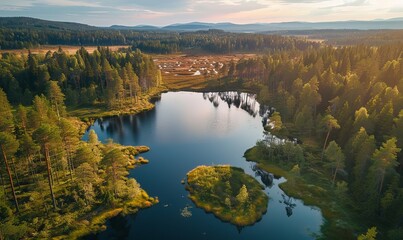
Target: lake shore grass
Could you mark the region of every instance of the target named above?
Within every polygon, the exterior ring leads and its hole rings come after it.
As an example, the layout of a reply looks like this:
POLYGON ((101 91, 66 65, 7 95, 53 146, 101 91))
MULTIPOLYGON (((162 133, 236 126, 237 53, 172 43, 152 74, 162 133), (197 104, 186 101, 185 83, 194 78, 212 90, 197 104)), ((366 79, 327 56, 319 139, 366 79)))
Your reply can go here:
POLYGON ((258 167, 277 176, 282 176, 288 180, 278 185, 288 196, 303 200, 305 205, 317 207, 320 209, 324 218, 324 222, 321 227, 321 231, 322 235, 316 236, 317 239, 356 239, 355 232, 358 230, 363 230, 362 226, 358 226, 356 220, 352 217, 356 214, 351 214, 354 210, 346 202, 337 192, 336 187, 331 184, 331 180, 324 174, 313 169, 308 169, 304 172, 300 174, 296 174, 291 171, 292 170, 269 161, 268 159, 262 158, 258 152, 257 147, 255 146, 247 150, 244 155, 247 161, 251 161, 257 163, 258 167))
POLYGON ((108 109, 105 103, 96 103, 86 106, 77 106, 68 108, 68 115, 80 119, 89 125, 97 118, 136 114, 153 109, 155 105, 151 100, 160 97, 162 93, 170 91, 182 91, 205 92, 242 91, 240 92, 254 93, 258 91, 258 86, 250 83, 244 84, 235 79, 213 78, 208 78, 201 76, 179 76, 173 77, 169 76, 164 78, 164 82, 161 86, 150 89, 147 93, 141 95, 135 103, 125 102, 122 107, 117 107, 114 109, 108 109))
POLYGON ((218 166, 200 166, 190 171, 187 175, 187 183, 186 188, 189 192, 189 198, 194 202, 197 207, 204 209, 207 213, 212 213, 218 218, 223 221, 228 222, 240 227, 251 225, 262 218, 263 214, 267 211, 268 197, 263 191, 264 187, 252 177, 244 173, 242 169, 237 168, 226 165, 220 165, 218 166))
POLYGON ((108 109, 104 103, 96 103, 92 105, 88 106, 79 106, 68 108, 68 115, 76 117, 86 122, 91 121, 91 119, 96 119, 98 118, 115 116, 137 114, 141 112, 150 110, 154 108, 155 106, 150 100, 154 98, 158 98, 161 93, 168 91, 168 89, 164 86, 154 88, 150 89, 147 93, 143 94, 135 103, 124 103, 122 107, 114 109, 108 109))
MULTIPOLYGON (((70 230, 69 232, 59 236, 55 236, 51 239, 61 240, 62 239, 79 239, 92 234, 95 234, 106 229, 105 223, 109 219, 121 215, 135 214, 141 209, 148 208, 159 202, 158 197, 150 197, 146 191, 140 188, 139 193, 132 198, 122 201, 118 201, 112 204, 102 204, 103 200, 98 199, 98 207, 97 207, 81 216, 76 215, 76 220, 69 226, 70 230)), ((138 161, 133 157, 139 154, 150 151, 150 148, 146 146, 123 146, 119 144, 114 144, 115 147, 124 153, 127 158, 127 170, 133 169, 138 161)), ((67 181, 54 190, 57 192, 63 191, 64 186, 63 184, 67 185, 71 184, 70 181, 67 181)), ((63 232, 56 229, 54 229, 54 232, 63 232)))
POLYGON ((59 236, 53 238, 54 240, 71 239, 79 239, 92 234, 95 234, 101 231, 106 230, 105 224, 107 220, 117 216, 121 214, 125 215, 137 213, 139 209, 149 208, 153 205, 158 203, 158 199, 156 198, 149 197, 147 193, 141 188, 141 194, 130 200, 129 200, 118 206, 106 209, 100 208, 88 214, 87 218, 76 222, 74 227, 76 228, 69 233, 65 235, 59 236), (89 220, 85 219, 92 218, 89 220))

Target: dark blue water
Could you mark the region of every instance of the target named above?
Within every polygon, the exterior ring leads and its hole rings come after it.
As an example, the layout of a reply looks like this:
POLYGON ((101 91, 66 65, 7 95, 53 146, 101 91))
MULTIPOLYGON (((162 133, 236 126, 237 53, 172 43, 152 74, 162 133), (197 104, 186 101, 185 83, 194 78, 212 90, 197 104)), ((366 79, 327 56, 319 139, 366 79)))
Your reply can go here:
POLYGON ((267 174, 258 170, 252 163, 246 162, 243 157, 244 151, 253 146, 263 135, 262 120, 258 113, 259 105, 255 100, 253 95, 230 93, 220 95, 185 92, 169 92, 162 95, 153 110, 133 116, 121 116, 96 121, 93 127, 102 142, 109 138, 124 145, 148 145, 152 151, 141 155, 150 160, 149 164, 130 171, 130 177, 134 177, 151 196, 158 196, 160 203, 134 215, 114 218, 107 223, 107 230, 97 235, 95 239, 192 239, 196 240, 215 239, 313 239, 313 233, 319 233, 323 219, 320 210, 305 205, 299 200, 288 198, 277 185, 286 179, 274 179, 272 184, 265 182, 269 185, 265 190, 269 196, 268 211, 257 224, 240 229, 222 221, 198 208, 187 198, 188 194, 181 183, 188 171, 200 165, 228 164, 242 168, 249 174, 260 180, 259 174, 267 174), (192 216, 187 218, 181 215, 181 209, 191 205, 192 216))

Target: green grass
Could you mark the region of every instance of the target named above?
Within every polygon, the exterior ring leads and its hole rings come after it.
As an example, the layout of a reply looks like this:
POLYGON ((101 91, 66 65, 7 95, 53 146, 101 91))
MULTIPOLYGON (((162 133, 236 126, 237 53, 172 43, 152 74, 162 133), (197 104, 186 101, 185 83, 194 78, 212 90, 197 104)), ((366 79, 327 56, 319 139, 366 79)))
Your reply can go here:
POLYGON ((315 169, 306 168, 300 175, 291 173, 290 170, 276 164, 267 159, 260 157, 256 146, 245 151, 245 158, 249 161, 257 162, 259 168, 276 175, 285 177, 288 180, 278 186, 289 196, 301 199, 304 203, 306 205, 319 207, 326 222, 321 227, 322 236, 318 238, 323 239, 355 239, 354 233, 357 229, 362 230, 362 226, 359 226, 355 220, 350 216, 355 214, 352 209, 348 205, 344 199, 340 199, 340 196, 335 192, 336 188, 331 183, 331 181, 327 175, 315 169))
POLYGON ((206 212, 210 212, 223 221, 229 222, 237 226, 244 226, 251 225, 258 221, 267 210, 268 197, 263 191, 263 186, 258 183, 254 178, 244 173, 243 169, 226 166, 200 166, 188 172, 187 178, 188 185, 186 187, 190 194, 190 198, 198 207, 203 208, 206 212), (244 184, 247 190, 247 197, 245 201, 241 202, 237 196, 240 190, 244 184))
POLYGON ((71 107, 67 109, 70 116, 73 116, 81 119, 90 122, 90 119, 95 119, 103 117, 122 115, 136 114, 145 111, 153 109, 155 105, 150 102, 151 98, 158 96, 163 92, 167 91, 167 89, 164 85, 160 87, 157 87, 150 90, 139 98, 137 102, 133 103, 126 101, 122 103, 122 106, 117 106, 111 110, 107 108, 106 104, 102 103, 96 103, 92 105, 88 106, 81 106, 71 107))

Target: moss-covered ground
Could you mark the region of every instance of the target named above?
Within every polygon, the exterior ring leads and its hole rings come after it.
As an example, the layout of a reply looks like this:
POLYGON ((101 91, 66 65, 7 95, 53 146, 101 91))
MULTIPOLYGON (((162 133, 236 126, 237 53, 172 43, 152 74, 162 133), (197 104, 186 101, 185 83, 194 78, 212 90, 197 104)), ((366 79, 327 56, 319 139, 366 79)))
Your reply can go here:
POLYGON ((187 175, 187 184, 186 188, 190 194, 190 198, 198 207, 203 208, 206 212, 210 212, 220 219, 238 226, 244 226, 251 225, 258 221, 267 210, 268 196, 263 192, 264 188, 259 182, 252 177, 244 173, 243 169, 222 165, 220 166, 200 166, 190 171, 187 175))

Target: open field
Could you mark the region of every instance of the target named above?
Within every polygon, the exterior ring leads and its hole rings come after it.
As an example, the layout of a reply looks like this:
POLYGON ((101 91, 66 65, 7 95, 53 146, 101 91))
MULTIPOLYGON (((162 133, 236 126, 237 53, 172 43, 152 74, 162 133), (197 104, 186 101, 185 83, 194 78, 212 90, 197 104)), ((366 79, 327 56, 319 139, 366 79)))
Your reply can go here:
POLYGON ((208 83, 212 81, 218 81, 218 79, 224 76, 223 71, 224 65, 228 72, 229 65, 232 61, 236 63, 241 59, 246 58, 252 58, 258 56, 255 54, 243 54, 221 55, 198 55, 172 54, 170 55, 153 55, 154 61, 161 71, 164 83, 168 89, 174 90, 185 89, 191 89, 195 90, 200 89, 205 89, 208 83))
MULTIPOLYGON (((69 54, 73 54, 82 47, 84 47, 87 51, 91 53, 95 50, 96 50, 98 46, 82 46, 62 45, 44 45, 37 48, 34 48, 30 49, 31 53, 36 54, 45 54, 49 51, 53 52, 58 50, 60 46, 65 52, 69 54)), ((28 49, 9 49, 7 50, 0 50, 0 54, 7 53, 13 53, 18 55, 23 54, 28 54, 28 49)), ((119 45, 117 46, 105 46, 103 47, 108 47, 112 50, 114 51, 122 48, 126 48, 130 46, 119 45)))

